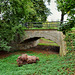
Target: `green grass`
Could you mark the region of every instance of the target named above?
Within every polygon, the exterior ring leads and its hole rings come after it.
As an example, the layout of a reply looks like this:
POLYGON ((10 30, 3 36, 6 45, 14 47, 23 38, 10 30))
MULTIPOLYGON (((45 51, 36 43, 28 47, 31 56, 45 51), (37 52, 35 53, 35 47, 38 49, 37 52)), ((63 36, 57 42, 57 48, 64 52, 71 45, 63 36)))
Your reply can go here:
POLYGON ((52 46, 59 46, 55 43, 50 43, 48 44, 44 43, 40 43, 37 45, 41 45, 52 46))
POLYGON ((34 28, 23 28, 27 30, 30 29, 34 30, 36 29, 40 30, 38 29, 58 29, 58 27, 51 27, 45 28, 47 27, 38 28, 34 27, 36 28, 32 27, 34 28))
POLYGON ((53 46, 59 46, 59 45, 52 41, 44 38, 40 38, 45 41, 49 42, 51 43, 38 43, 38 45, 43 45, 50 46, 48 45, 53 46))
POLYGON ((75 30, 75 27, 73 27, 72 30, 75 30))
POLYGON ((47 41, 53 43, 53 41, 43 38, 41 38, 42 40, 47 41))
POLYGON ((0 75, 70 75, 74 74, 74 69, 75 63, 74 65, 74 60, 70 60, 72 59, 69 57, 61 57, 58 55, 53 54, 55 55, 48 55, 39 53, 41 54, 39 54, 31 52, 27 52, 28 55, 34 55, 38 57, 39 57, 40 61, 36 62, 38 63, 31 64, 27 64, 20 67, 17 66, 17 64, 16 60, 19 55, 12 55, 6 58, 2 59, 0 59, 0 75))

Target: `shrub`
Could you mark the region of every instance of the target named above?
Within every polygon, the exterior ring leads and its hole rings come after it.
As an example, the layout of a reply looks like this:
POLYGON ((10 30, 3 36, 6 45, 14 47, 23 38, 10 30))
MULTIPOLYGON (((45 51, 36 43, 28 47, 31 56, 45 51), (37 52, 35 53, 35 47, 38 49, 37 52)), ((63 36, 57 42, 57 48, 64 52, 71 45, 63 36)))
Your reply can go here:
POLYGON ((71 30, 71 28, 75 27, 75 17, 70 17, 72 18, 68 19, 68 22, 63 24, 61 24, 61 27, 60 25, 59 30, 63 32, 65 35, 66 33, 67 32, 71 30))
POLYGON ((69 33, 69 31, 66 35, 65 40, 67 44, 67 48, 68 52, 70 52, 75 51, 75 34, 73 33, 69 33))

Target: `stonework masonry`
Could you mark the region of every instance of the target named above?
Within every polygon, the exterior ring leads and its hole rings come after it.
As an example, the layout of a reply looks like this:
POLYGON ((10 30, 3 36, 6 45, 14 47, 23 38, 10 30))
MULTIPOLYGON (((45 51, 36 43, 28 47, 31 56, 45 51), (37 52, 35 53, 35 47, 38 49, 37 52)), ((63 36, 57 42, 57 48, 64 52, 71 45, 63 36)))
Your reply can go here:
MULTIPOLYGON (((25 36, 24 34, 23 38, 21 38, 20 42, 22 42, 30 38, 38 37, 42 37, 46 39, 49 39, 53 41, 59 45, 60 47, 60 55, 62 56, 66 55, 66 42, 64 40, 65 36, 62 32, 55 30, 25 30, 25 36)), ((39 41, 37 40, 29 42, 28 42, 24 44, 19 44, 19 48, 26 48, 24 49, 32 47, 37 45, 39 41)))
POLYGON ((21 44, 18 44, 18 47, 20 50, 29 49, 29 48, 37 46, 37 45, 39 42, 39 40, 35 40, 33 41, 25 42, 21 44))

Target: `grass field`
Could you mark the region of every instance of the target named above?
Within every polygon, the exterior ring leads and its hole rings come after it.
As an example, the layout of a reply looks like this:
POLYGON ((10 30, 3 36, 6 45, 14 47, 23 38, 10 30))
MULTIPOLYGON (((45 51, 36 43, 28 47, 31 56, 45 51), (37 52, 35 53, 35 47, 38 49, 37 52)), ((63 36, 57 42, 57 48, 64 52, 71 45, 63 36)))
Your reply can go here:
MULTIPOLYGON (((73 58, 72 59, 71 61, 71 57, 66 56, 64 57, 60 57, 60 56, 55 54, 49 55, 44 54, 40 53, 39 54, 31 52, 25 52, 29 55, 34 55, 38 57, 39 57, 40 61, 36 62, 38 63, 31 64, 27 64, 20 67, 17 66, 17 62, 16 61, 17 57, 21 55, 22 54, 19 54, 15 55, 17 54, 12 54, 12 55, 3 59, 0 59, 0 75, 74 75, 74 66, 75 66, 73 58)), ((26 53, 23 51, 19 52, 17 53, 26 53)))

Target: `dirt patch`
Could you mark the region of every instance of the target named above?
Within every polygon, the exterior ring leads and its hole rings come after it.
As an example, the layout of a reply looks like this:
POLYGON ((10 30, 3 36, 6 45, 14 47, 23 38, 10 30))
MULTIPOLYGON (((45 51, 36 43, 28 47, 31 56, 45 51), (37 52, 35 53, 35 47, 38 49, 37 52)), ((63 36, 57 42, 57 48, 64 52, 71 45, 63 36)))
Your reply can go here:
POLYGON ((8 56, 12 54, 6 51, 0 51, 0 58, 3 58, 8 56))
POLYGON ((19 51, 10 52, 4 51, 0 51, 0 59, 7 57, 14 54, 23 54, 23 52, 18 50, 19 51))
POLYGON ((59 54, 59 47, 57 46, 50 46, 38 45, 38 46, 28 49, 24 50, 26 51, 30 51, 38 53, 49 54, 59 54))

